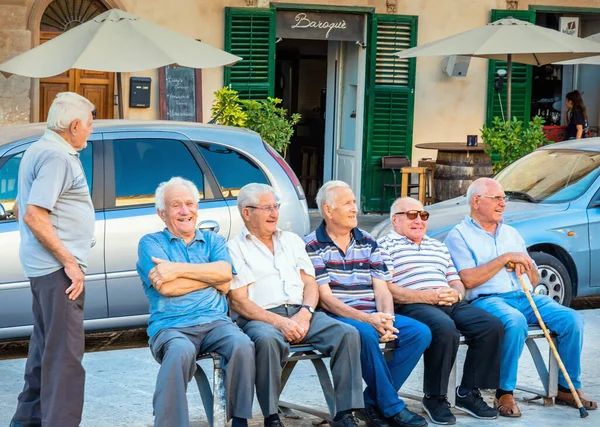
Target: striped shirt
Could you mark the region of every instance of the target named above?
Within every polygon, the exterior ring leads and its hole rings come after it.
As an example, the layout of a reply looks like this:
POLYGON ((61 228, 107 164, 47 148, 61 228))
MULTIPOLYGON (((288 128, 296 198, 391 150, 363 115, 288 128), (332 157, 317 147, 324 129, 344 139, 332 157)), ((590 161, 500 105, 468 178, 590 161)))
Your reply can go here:
POLYGON ((392 279, 381 256, 381 252, 375 239, 367 233, 357 228, 352 229, 351 241, 345 252, 334 243, 325 230, 325 221, 313 232, 304 238, 306 249, 315 269, 317 283, 321 285, 328 284, 332 290, 332 294, 351 307, 364 312, 376 312, 376 307, 372 277, 387 281, 392 279))
POLYGON ((454 266, 448 248, 441 242, 425 235, 419 246, 405 236, 403 236, 393 231, 391 233, 379 239, 378 242, 381 248, 383 259, 392 275, 392 282, 399 286, 414 290, 420 290, 430 288, 449 287, 448 282, 460 279, 454 266))

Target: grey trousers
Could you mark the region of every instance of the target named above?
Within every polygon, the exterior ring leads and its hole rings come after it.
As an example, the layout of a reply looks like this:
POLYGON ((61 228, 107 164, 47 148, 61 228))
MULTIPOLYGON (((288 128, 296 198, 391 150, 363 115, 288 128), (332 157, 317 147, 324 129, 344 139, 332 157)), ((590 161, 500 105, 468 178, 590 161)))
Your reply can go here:
MULTIPOLYGON (((362 390, 363 386, 361 374, 360 355, 360 338, 357 330, 351 326, 342 323, 321 312, 315 312, 311 320, 309 330, 302 343, 310 344, 320 352, 330 357, 330 365, 334 384, 336 412, 364 407, 362 390)), ((290 351, 290 344, 286 342, 280 330, 272 325, 261 321, 249 321, 241 317, 236 321, 254 342, 256 350, 256 393, 264 417, 278 413, 278 403, 281 390, 282 360, 286 358, 290 351)), ((268 311, 287 317, 291 317, 300 310, 301 306, 279 306, 268 311)))
POLYGON ((252 418, 252 406, 254 394, 255 369, 254 354, 254 344, 235 324, 229 321, 219 320, 212 323, 183 328, 163 329, 150 340, 150 348, 154 357, 161 365, 158 374, 153 402, 155 417, 154 427, 189 427, 189 413, 186 393, 188 384, 192 379, 196 370, 196 358, 201 353, 216 352, 221 355, 227 406, 227 420, 233 417, 252 418))
POLYGON ((84 398, 85 372, 81 363, 84 352, 84 337, 83 322, 84 292, 75 300, 70 300, 65 292, 72 282, 65 273, 63 268, 48 275, 29 279, 33 298, 32 306, 34 321, 24 376, 25 384, 23 390, 19 395, 17 408, 10 426, 77 427, 81 420, 84 398))

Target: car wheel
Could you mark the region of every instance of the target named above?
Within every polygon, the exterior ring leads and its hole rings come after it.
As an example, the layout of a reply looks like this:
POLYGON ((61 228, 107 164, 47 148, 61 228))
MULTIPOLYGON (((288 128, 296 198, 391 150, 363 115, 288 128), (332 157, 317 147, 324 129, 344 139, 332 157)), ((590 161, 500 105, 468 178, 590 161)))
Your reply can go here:
POLYGON ((572 286, 570 277, 568 271, 562 262, 553 256, 543 252, 533 252, 529 254, 537 264, 539 273, 539 282, 534 289, 534 293, 540 295, 547 295, 559 303, 565 306, 569 306, 572 299, 572 286))

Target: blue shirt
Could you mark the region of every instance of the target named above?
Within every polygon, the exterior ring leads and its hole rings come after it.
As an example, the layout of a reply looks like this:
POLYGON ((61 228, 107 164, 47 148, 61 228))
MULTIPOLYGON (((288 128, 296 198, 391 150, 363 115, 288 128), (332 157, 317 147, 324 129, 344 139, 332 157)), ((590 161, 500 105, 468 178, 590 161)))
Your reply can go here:
POLYGON ((161 295, 152 285, 148 278, 149 272, 156 264, 152 263, 151 256, 175 262, 194 263, 207 263, 221 261, 231 263, 231 259, 224 239, 214 232, 197 230, 195 238, 188 244, 181 238, 176 237, 165 229, 163 231, 144 235, 139 243, 137 270, 142 280, 143 286, 150 305, 150 314, 148 332, 150 339, 162 329, 171 328, 182 328, 209 323, 219 320, 231 321, 228 315, 228 307, 225 296, 213 287, 197 290, 182 296, 169 297, 161 295))
POLYGON ((367 233, 357 227, 351 230, 351 241, 348 247, 343 250, 336 245, 327 233, 324 220, 321 225, 313 232, 304 238, 306 245, 306 251, 315 268, 316 280, 319 285, 329 284, 332 294, 351 307, 364 312, 375 312, 376 308, 372 277, 387 281, 392 280, 387 267, 383 262, 381 251, 375 239, 367 233))
MULTIPOLYGON (((527 254, 527 249, 524 241, 516 229, 500 222, 494 235, 486 231, 473 219, 467 215, 463 221, 450 231, 444 242, 448 248, 455 266, 459 272, 465 269, 473 268, 487 263, 503 254, 510 252, 519 252, 527 254)), ((489 294, 506 293, 522 289, 519 280, 514 272, 509 273, 504 267, 489 280, 481 285, 467 290, 466 300, 472 300, 483 294, 489 294)), ((522 275, 526 283, 531 291, 532 287, 527 276, 522 275)))

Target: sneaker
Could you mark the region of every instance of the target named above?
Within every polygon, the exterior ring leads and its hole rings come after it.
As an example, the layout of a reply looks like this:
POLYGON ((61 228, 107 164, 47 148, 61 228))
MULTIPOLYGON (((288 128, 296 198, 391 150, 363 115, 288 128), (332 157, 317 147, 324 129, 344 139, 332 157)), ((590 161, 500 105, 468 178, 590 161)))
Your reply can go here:
POLYGON ((456 418, 451 411, 451 406, 446 397, 447 396, 431 397, 425 396, 422 400, 422 408, 427 414, 433 423, 443 425, 452 425, 456 423, 456 418))
POLYGON ((365 408, 355 412, 355 416, 366 423, 367 427, 389 427, 389 425, 385 418, 375 406, 369 406, 365 408))
POLYGON ((405 407, 404 409, 392 417, 388 418, 388 422, 391 427, 426 427, 428 424, 425 418, 409 410, 405 407))
POLYGON ((483 399, 479 390, 474 389, 464 397, 459 396, 457 387, 456 392, 456 401, 455 406, 456 408, 469 414, 476 418, 487 420, 495 419, 499 416, 497 410, 487 405, 483 399))
POLYGON ((338 421, 331 421, 329 422, 329 426, 334 427, 358 427, 357 423, 353 415, 351 414, 346 414, 338 421))

